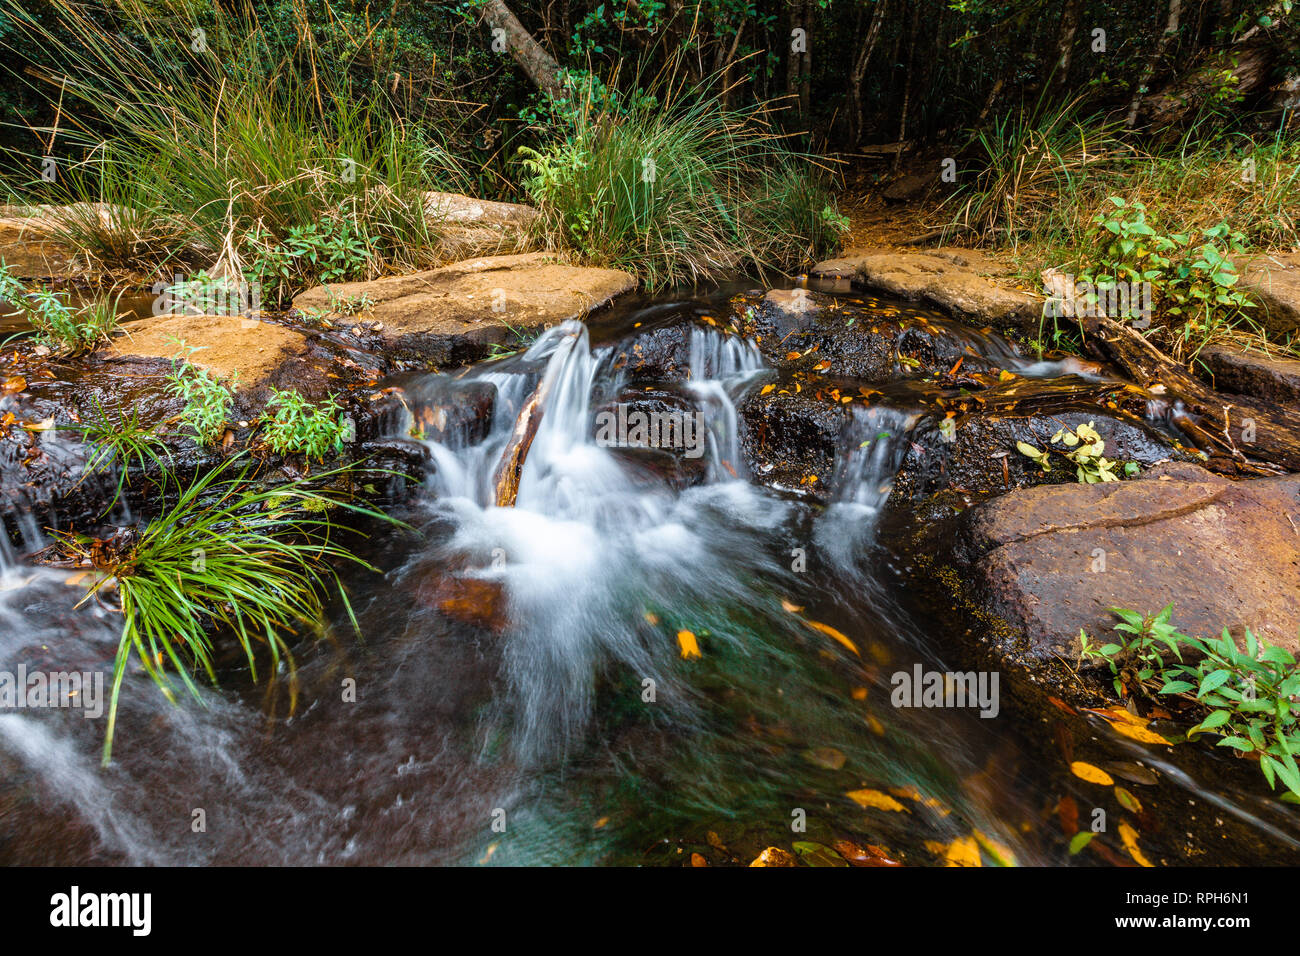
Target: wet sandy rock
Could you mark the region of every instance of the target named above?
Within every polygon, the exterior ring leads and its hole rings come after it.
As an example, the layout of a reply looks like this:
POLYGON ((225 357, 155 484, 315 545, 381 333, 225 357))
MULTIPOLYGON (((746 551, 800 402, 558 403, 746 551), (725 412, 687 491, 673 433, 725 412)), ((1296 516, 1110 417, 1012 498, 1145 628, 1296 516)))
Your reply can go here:
POLYGON ((1036 333, 1042 313, 1043 298, 1039 295, 1016 288, 1006 275, 1007 268, 974 251, 961 249, 907 250, 877 248, 851 251, 843 257, 819 263, 810 270, 810 276, 830 280, 848 280, 865 289, 873 289, 936 307, 958 319, 980 326, 985 325, 1036 333))
POLYGON ((366 300, 371 304, 357 315, 339 319, 336 324, 354 325, 377 332, 389 356, 421 360, 438 365, 473 362, 488 356, 495 345, 513 349, 524 344, 520 337, 574 318, 580 318, 636 286, 636 278, 622 271, 571 266, 541 252, 473 259, 414 274, 314 288, 297 296, 292 306, 299 311, 319 310, 327 314, 341 302, 366 300))
POLYGON ((160 316, 125 323, 107 351, 107 358, 118 358, 127 356, 172 359, 180 355, 191 364, 206 370, 225 382, 236 381, 241 389, 253 387, 265 381, 289 360, 306 353, 308 345, 306 337, 297 331, 255 319, 239 316, 160 316), (188 355, 177 345, 178 341, 198 350, 188 355))

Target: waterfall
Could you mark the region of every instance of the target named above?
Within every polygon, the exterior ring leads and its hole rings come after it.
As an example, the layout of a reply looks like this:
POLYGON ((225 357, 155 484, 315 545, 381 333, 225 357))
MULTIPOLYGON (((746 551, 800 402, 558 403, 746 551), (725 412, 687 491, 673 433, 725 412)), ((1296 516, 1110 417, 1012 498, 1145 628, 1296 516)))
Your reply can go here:
POLYGON ((835 502, 856 504, 874 515, 882 508, 890 494, 894 478, 907 454, 910 433, 920 417, 918 413, 880 406, 862 407, 852 406, 852 417, 841 438, 841 451, 837 458, 831 487, 835 502))

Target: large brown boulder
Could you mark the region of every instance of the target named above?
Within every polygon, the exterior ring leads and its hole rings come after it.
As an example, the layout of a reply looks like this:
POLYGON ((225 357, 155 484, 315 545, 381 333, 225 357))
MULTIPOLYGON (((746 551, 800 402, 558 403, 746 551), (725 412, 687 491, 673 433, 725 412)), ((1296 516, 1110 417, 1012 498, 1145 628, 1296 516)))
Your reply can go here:
POLYGON ((488 355, 493 346, 520 346, 529 334, 573 318, 579 318, 635 287, 635 277, 622 271, 567 265, 541 252, 473 259, 409 275, 313 288, 294 298, 293 308, 327 314, 344 302, 368 303, 350 319, 378 332, 389 355, 419 359, 439 364, 476 361, 488 355))
POLYGON ((1137 480, 1103 484, 1042 486, 1015 491, 967 512, 964 544, 978 601, 1019 633, 1019 642, 1005 649, 1029 662, 1078 656, 1080 628, 1095 640, 1109 634, 1116 621, 1109 608, 1117 607, 1152 613, 1173 603, 1173 622, 1185 633, 1199 637, 1218 636, 1225 627, 1238 638, 1247 626, 1260 638, 1296 653, 1300 643, 1300 475, 1232 482, 1186 462, 1162 465, 1137 480))

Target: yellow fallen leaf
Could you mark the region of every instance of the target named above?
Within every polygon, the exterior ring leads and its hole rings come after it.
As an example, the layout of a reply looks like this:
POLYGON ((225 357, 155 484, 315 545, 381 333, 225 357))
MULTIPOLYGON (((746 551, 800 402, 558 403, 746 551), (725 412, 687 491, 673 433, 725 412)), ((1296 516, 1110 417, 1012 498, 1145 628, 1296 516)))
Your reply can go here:
POLYGON ((856 645, 846 636, 841 632, 830 626, 817 621, 804 619, 803 623, 810 628, 826 635, 830 637, 851 651, 857 656, 861 656, 856 645))
POLYGON ((688 660, 702 657, 696 637, 690 630, 680 630, 677 634, 681 657, 688 660))
POLYGON ((1070 765, 1071 772, 1076 776, 1088 782, 1100 784, 1107 786, 1113 786, 1114 782, 1112 777, 1108 773, 1093 765, 1080 761, 1075 761, 1070 765))
POLYGON ((952 867, 981 867, 982 863, 977 842, 973 835, 956 839, 948 846, 944 854, 945 866, 952 867))
POLYGON ((784 610, 790 613, 797 613, 803 610, 803 607, 797 605, 785 598, 782 598, 781 603, 784 610))
POLYGON ((767 847, 756 859, 751 862, 750 867, 797 867, 797 862, 792 854, 787 851, 777 847, 767 847))
POLYGON ((1116 722, 1111 725, 1112 729, 1121 735, 1140 742, 1154 744, 1161 744, 1168 745, 1169 741, 1160 735, 1139 724, 1124 722, 1116 722))
POLYGON ((889 792, 900 799, 909 799, 935 811, 941 816, 947 816, 951 812, 942 802, 935 798, 927 796, 921 793, 913 786, 899 787, 890 788, 889 792))
POLYGON ((1131 856, 1140 866, 1150 868, 1154 866, 1144 856, 1139 849, 1137 832, 1127 823, 1122 821, 1119 825, 1119 835, 1124 846, 1131 856))
POLYGON ((864 808, 874 808, 889 811, 909 812, 905 806, 889 795, 880 791, 871 789, 862 789, 849 792, 845 795, 864 808))
POLYGON ((1014 853, 1003 844, 990 838, 978 829, 973 831, 973 835, 978 844, 1000 867, 1014 867, 1018 865, 1014 853))
POLYGON ((886 735, 886 730, 883 724, 871 713, 865 716, 865 721, 872 732, 878 736, 883 737, 886 735))
POLYGON ((652 626, 657 626, 660 622, 660 618, 652 612, 645 612, 643 616, 645 621, 652 626))
POLYGON ((769 393, 775 389, 775 384, 769 384, 764 386, 760 391, 760 395, 765 395, 769 393))

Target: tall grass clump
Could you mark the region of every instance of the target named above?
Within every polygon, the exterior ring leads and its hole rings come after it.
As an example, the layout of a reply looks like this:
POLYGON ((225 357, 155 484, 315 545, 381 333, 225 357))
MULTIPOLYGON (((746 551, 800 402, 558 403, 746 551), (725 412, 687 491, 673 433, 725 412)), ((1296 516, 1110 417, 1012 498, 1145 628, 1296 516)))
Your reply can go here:
POLYGON ((363 69, 364 49, 344 61, 320 51, 306 20, 295 36, 263 29, 251 4, 202 5, 120 0, 109 8, 94 9, 69 0, 51 0, 51 15, 36 19, 14 0, 0 0, 0 10, 14 25, 6 42, 40 43, 60 69, 32 80, 62 99, 61 127, 43 132, 73 154, 75 161, 46 190, 56 202, 98 201, 131 210, 88 221, 85 213, 61 218, 62 233, 110 267, 148 269, 167 259, 181 242, 185 258, 223 274, 255 273, 269 260, 284 274, 284 257, 296 255, 302 260, 276 288, 285 296, 311 281, 312 254, 294 246, 308 227, 346 223, 360 235, 364 254, 349 261, 349 278, 370 277, 389 265, 414 266, 436 259, 438 239, 425 214, 424 191, 455 186, 464 176, 458 163, 437 139, 436 128, 405 121, 382 83, 368 84, 364 94, 353 80, 353 70, 363 69))
POLYGON ((635 272, 651 289, 683 281, 714 279, 741 270, 788 269, 826 252, 841 228, 824 172, 811 158, 797 152, 770 123, 771 106, 728 108, 709 82, 688 88, 671 67, 645 89, 626 92, 589 81, 577 87, 561 118, 543 131, 539 148, 520 148, 525 190, 541 211, 542 228, 550 238, 585 261, 635 272))
POLYGON ((1074 209, 1124 149, 1114 137, 1115 127, 1103 121, 1080 119, 1074 103, 1052 104, 1041 101, 994 119, 989 125, 973 131, 962 161, 968 172, 959 176, 957 189, 942 205, 949 218, 946 228, 955 234, 967 234, 984 241, 1015 241, 1077 234, 1078 224, 1074 209))
MULTIPOLYGON (((301 631, 321 632, 326 597, 336 593, 354 629, 358 624, 334 566, 340 562, 372 568, 337 541, 331 510, 341 509, 376 520, 388 520, 382 513, 349 501, 340 493, 299 484, 261 489, 250 480, 249 469, 232 459, 188 484, 168 509, 140 530, 120 552, 107 555, 97 542, 77 536, 66 539, 69 549, 101 572, 85 599, 115 593, 123 622, 116 658, 102 760, 110 761, 122 680, 134 658, 168 699, 174 702, 176 680, 202 703, 197 676, 215 685, 214 643, 218 635, 234 636, 256 681, 258 647, 268 652, 273 672, 285 660, 292 669, 293 659, 286 638, 301 631)), ((323 480, 340 479, 341 470, 318 476, 323 480)))

